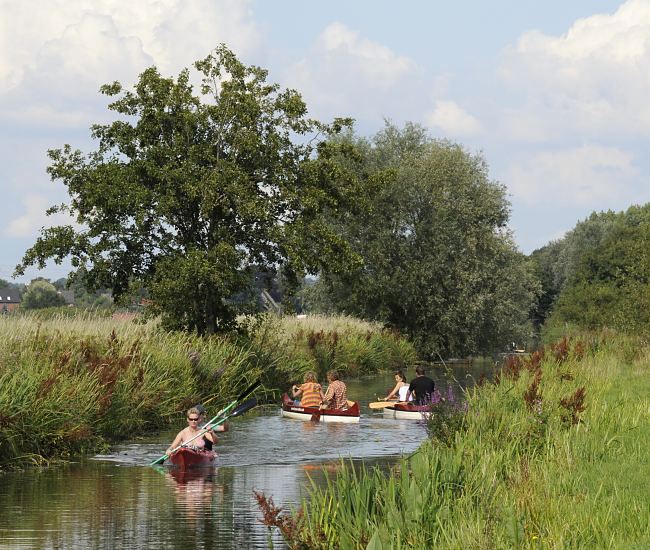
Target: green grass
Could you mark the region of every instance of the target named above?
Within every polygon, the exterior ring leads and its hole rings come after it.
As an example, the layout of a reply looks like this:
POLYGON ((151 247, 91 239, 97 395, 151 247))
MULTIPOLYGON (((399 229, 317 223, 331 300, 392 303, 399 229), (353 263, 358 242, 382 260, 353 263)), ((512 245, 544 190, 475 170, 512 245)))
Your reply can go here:
POLYGON ((300 513, 278 523, 292 548, 650 548, 650 492, 648 458, 650 451, 650 352, 643 342, 610 333, 561 342, 547 350, 540 363, 537 357, 513 360, 497 382, 473 390, 468 394, 469 407, 464 425, 447 444, 430 441, 410 458, 401 461, 388 476, 378 469, 358 472, 347 468, 323 489, 313 488, 300 513), (585 401, 580 405, 579 388, 585 388, 585 401))
POLYGON ((343 317, 320 317, 298 321, 294 318, 263 317, 256 320, 248 333, 203 338, 189 334, 164 332, 154 321, 144 324, 112 318, 90 312, 73 315, 56 316, 10 315, 0 317, 0 435, 0 468, 32 462, 39 463, 105 447, 109 442, 164 427, 178 420, 181 411, 201 401, 216 411, 252 382, 260 378, 265 386, 256 393, 259 398, 277 399, 292 381, 301 379, 305 370, 337 367, 345 374, 376 372, 415 359, 412 347, 396 335, 382 330, 379 326, 343 317))

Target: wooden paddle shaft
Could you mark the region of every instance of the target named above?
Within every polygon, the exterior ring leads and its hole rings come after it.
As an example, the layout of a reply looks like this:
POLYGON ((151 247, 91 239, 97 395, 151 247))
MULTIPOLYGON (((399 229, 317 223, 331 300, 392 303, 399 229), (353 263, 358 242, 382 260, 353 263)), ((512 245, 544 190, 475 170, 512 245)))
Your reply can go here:
POLYGON ((398 401, 378 401, 376 402, 372 402, 368 405, 372 409, 382 409, 388 407, 394 406, 397 402, 398 401))

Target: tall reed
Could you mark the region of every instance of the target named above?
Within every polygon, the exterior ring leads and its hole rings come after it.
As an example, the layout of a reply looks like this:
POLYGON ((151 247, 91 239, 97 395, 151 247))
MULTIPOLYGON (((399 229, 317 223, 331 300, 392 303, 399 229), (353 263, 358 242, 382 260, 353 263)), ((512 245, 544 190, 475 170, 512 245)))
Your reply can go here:
MULTIPOLYGON (((647 457, 650 452, 650 349, 640 341, 609 333, 565 339, 524 360, 517 358, 505 367, 495 383, 473 388, 468 395, 468 409, 462 430, 456 431, 448 445, 432 439, 413 455, 398 462, 389 475, 378 469, 357 471, 347 467, 324 488, 312 487, 310 498, 304 501, 286 538, 291 548, 640 548, 650 546, 650 517, 647 457)), ((289 520, 283 516, 277 521, 286 526, 289 520)))
POLYGON ((261 397, 264 391, 276 394, 318 361, 318 354, 332 358, 332 364, 350 374, 372 372, 412 358, 412 348, 393 334, 382 331, 380 327, 348 318, 309 318, 304 324, 290 318, 267 317, 257 321, 249 334, 205 337, 162 331, 154 321, 144 324, 89 313, 55 316, 13 315, 0 317, 0 431, 0 468, 29 461, 37 463, 99 448, 111 441, 165 426, 178 419, 180 411, 200 402, 216 410, 255 380, 261 379, 265 386, 259 393, 261 397), (312 348, 309 343, 314 334, 324 335, 312 348))

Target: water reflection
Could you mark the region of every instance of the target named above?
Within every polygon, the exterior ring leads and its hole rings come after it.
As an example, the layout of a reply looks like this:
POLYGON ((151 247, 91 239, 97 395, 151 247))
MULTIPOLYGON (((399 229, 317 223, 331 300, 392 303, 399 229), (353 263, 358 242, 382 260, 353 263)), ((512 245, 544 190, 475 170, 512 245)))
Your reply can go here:
MULTIPOLYGON (((277 407, 262 411, 252 411, 233 422, 232 430, 220 437, 218 467, 184 473, 164 467, 152 468, 147 465, 162 453, 177 430, 118 446, 109 454, 67 466, 8 474, 0 477, 0 548, 58 549, 63 548, 268 548, 267 529, 259 521, 261 517, 253 492, 257 490, 273 497, 276 504, 287 507, 296 506, 305 495, 311 477, 317 484, 339 471, 341 459, 350 458, 368 463, 394 462, 396 456, 416 450, 426 436, 424 426, 416 421, 396 421, 372 412, 366 404, 392 386, 393 376, 388 375, 347 382, 350 396, 363 402, 360 424, 334 424, 303 422, 281 418, 277 407)), ((454 376, 463 385, 471 385, 483 372, 491 376, 491 364, 471 369, 454 367, 454 376)), ((447 388, 444 368, 428 370, 441 392, 447 388)), ((273 538, 276 548, 283 548, 278 535, 273 538)))

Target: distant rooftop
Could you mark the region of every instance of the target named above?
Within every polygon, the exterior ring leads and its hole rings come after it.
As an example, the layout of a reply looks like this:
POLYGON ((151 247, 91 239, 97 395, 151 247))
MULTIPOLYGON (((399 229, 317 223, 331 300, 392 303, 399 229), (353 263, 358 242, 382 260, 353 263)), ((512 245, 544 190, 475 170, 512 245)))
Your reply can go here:
POLYGON ((21 303, 21 298, 19 290, 14 288, 8 287, 0 288, 0 304, 15 303, 21 303))

